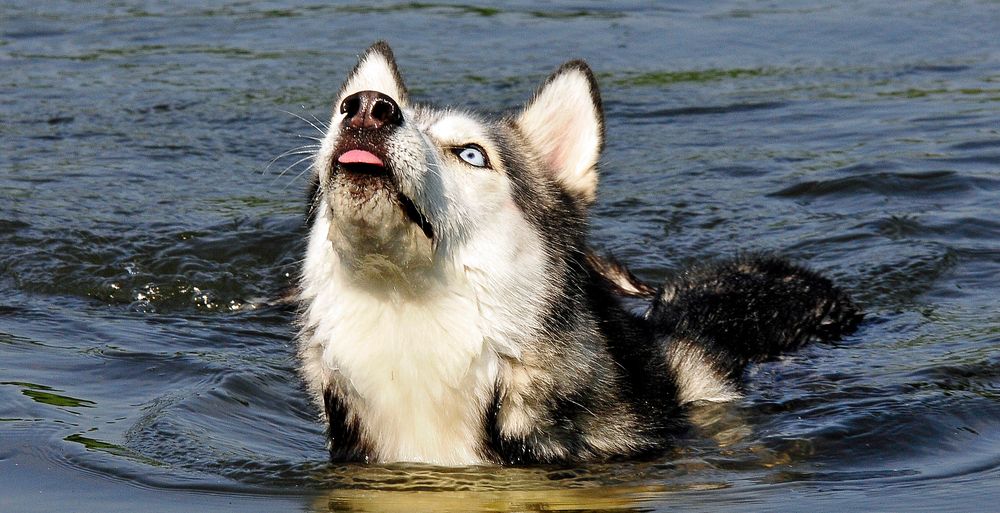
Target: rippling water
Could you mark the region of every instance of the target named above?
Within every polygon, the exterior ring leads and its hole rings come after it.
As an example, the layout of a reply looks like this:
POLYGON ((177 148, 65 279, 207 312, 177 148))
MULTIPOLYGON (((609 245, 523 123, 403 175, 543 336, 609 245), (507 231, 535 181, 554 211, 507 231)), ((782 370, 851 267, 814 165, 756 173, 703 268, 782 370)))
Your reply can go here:
POLYGON ((443 3, 325 4, 154 2, 0 2, 0 510, 304 511, 709 510, 980 510, 1000 497, 1000 47, 1000 6, 993 2, 776 3, 749 0, 650 7, 647 3, 516 2, 500 8, 443 3), (839 343, 818 345, 749 371, 746 400, 693 410, 696 428, 664 460, 574 468, 465 468, 335 466, 326 462, 322 429, 295 373, 290 309, 280 303, 301 259, 305 164, 287 151, 309 143, 357 53, 379 37, 391 41, 413 95, 425 101, 499 111, 520 104, 561 61, 582 56, 592 64, 602 85, 609 126, 602 189, 593 224, 593 243, 622 257, 645 279, 660 280, 689 262, 755 249, 774 250, 808 263, 852 289, 870 314, 858 333, 839 343))

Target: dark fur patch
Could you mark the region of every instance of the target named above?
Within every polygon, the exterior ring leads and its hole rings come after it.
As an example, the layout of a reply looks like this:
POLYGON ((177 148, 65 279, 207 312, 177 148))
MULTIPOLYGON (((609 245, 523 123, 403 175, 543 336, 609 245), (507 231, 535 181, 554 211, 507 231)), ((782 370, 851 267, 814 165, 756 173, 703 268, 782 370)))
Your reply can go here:
POLYGON ((318 174, 312 173, 308 183, 305 222, 306 227, 310 227, 314 224, 321 199, 321 191, 318 174))
POLYGON ((485 412, 483 424, 485 428, 484 455, 487 460, 507 465, 518 465, 535 464, 540 462, 525 439, 504 436, 499 421, 502 404, 500 390, 497 386, 490 405, 485 412))
MULTIPOLYGON (((653 450, 686 427, 683 411, 678 402, 678 390, 673 377, 666 364, 664 341, 658 334, 655 326, 625 309, 622 304, 617 286, 607 280, 602 267, 593 267, 593 259, 588 254, 577 256, 586 273, 584 280, 588 306, 595 314, 602 337, 617 367, 622 370, 622 399, 634 405, 634 410, 641 418, 641 435, 657 444, 647 446, 642 452, 653 450)), ((623 270, 630 275, 624 265, 615 261, 623 270)))
POLYGON ((327 434, 329 445, 330 456, 333 461, 353 461, 368 462, 371 449, 360 433, 360 427, 357 419, 351 419, 347 408, 336 394, 328 388, 324 393, 324 399, 325 411, 328 419, 327 434))
POLYGON ((565 346, 565 359, 580 358, 585 360, 572 376, 553 376, 562 381, 550 394, 541 398, 546 406, 543 418, 536 418, 532 433, 524 437, 505 437, 499 423, 504 402, 499 387, 485 415, 487 457, 492 460, 507 464, 524 464, 637 458, 661 450, 668 445, 669 438, 684 428, 683 416, 677 400, 677 389, 665 364, 663 346, 655 340, 653 331, 647 322, 623 308, 614 286, 593 266, 587 253, 571 250, 566 261, 564 289, 551 307, 546 322, 549 343, 565 346), (549 455, 560 453, 568 455, 555 460, 549 455), (587 330, 582 326, 592 326, 593 331, 587 330))
POLYGON ((835 339, 854 330, 864 315, 849 297, 829 280, 811 271, 782 259, 763 255, 745 255, 732 260, 688 269, 679 278, 666 282, 648 317, 662 336, 683 337, 700 342, 717 363, 737 379, 748 364, 767 360, 796 349, 813 339, 835 339))

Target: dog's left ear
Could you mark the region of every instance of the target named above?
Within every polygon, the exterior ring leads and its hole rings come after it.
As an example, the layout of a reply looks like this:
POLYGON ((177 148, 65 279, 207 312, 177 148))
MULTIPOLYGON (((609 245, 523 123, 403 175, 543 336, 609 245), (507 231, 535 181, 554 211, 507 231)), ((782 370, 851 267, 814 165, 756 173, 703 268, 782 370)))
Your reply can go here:
POLYGON ((517 118, 517 123, 556 180, 571 195, 581 201, 584 206, 591 206, 595 200, 598 177, 597 166, 604 140, 604 120, 601 100, 595 78, 585 62, 577 60, 566 63, 548 78, 517 118))

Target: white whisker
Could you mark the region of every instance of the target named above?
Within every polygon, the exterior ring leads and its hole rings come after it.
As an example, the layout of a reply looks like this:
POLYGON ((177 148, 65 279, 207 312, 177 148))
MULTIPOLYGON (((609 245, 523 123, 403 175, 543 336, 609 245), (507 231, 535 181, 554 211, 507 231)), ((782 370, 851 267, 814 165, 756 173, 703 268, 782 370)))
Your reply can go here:
POLYGON ((272 185, 288 171, 299 164, 305 161, 313 158, 312 154, 309 155, 298 160, 292 164, 288 166, 279 173, 272 182, 272 185))
MULTIPOLYGON (((318 125, 322 126, 325 130, 329 130, 329 125, 326 123, 317 118, 314 114, 310 114, 310 116, 318 125)), ((303 105, 303 109, 305 108, 303 105)))
MULTIPOLYGON (((281 110, 281 112, 291 115, 307 123, 314 128, 320 133, 325 135, 325 131, 311 121, 299 115, 289 111, 281 110)), ((322 125, 322 123, 319 124, 322 125)))
POLYGON ((311 145, 303 145, 284 152, 270 160, 263 170, 261 175, 264 175, 276 161, 286 156, 292 155, 313 154, 320 148, 321 145, 313 144, 311 145))
POLYGON ((282 189, 283 191, 287 189, 291 184, 296 182, 306 173, 311 169, 311 166, 307 166, 304 170, 299 173, 294 179, 288 182, 282 189))

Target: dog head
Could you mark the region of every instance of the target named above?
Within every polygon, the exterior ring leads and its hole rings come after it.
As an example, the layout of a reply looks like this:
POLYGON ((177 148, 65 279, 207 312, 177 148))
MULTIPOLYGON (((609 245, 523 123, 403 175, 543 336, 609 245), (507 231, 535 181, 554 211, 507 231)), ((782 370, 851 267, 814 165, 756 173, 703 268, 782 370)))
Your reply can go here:
POLYGON ((457 108, 438 109, 412 104, 389 46, 380 41, 365 51, 339 91, 325 138, 314 162, 316 186, 310 252, 331 249, 333 254, 355 279, 391 286, 394 290, 415 289, 455 271, 480 271, 500 279, 506 274, 535 273, 542 282, 552 270, 551 261, 571 250, 585 250, 586 212, 596 196, 598 162, 603 142, 603 115, 599 94, 591 70, 581 61, 568 62, 551 75, 525 107, 513 115, 497 119, 457 108))

